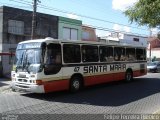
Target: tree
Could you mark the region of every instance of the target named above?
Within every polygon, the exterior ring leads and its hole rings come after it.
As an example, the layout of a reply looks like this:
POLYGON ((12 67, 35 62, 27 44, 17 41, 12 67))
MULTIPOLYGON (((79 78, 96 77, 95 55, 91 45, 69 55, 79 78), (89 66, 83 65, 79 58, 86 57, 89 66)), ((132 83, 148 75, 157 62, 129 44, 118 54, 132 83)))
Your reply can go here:
POLYGON ((160 0, 139 0, 138 2, 133 5, 133 6, 128 8, 124 13, 125 15, 129 17, 129 21, 138 23, 138 25, 147 25, 149 28, 160 27, 160 0))

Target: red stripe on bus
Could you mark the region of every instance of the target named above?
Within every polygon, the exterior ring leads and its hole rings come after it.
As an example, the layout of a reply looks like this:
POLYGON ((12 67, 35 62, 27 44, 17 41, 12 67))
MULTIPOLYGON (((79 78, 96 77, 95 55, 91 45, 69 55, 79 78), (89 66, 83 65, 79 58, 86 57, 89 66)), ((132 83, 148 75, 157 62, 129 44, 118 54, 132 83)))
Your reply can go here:
POLYGON ((141 72, 139 71, 141 70, 138 70, 133 72, 133 77, 137 77, 142 76, 147 74, 147 73, 146 69, 143 73, 141 72))
POLYGON ((122 73, 116 73, 101 75, 93 76, 85 77, 84 80, 85 86, 93 85, 98 84, 104 83, 108 82, 115 81, 123 80, 125 77, 125 72, 120 72, 122 73))
MULTIPOLYGON (((96 75, 84 77, 84 86, 96 85, 97 84, 105 83, 113 81, 117 81, 125 79, 125 72, 120 72, 122 73, 112 73, 110 74, 96 75)), ((69 90, 69 81, 70 83, 69 79, 65 79, 67 80, 55 80, 47 82, 43 82, 45 93, 64 90, 69 90)), ((133 77, 142 76, 140 75, 144 75, 146 74, 146 70, 144 73, 139 72, 141 71, 139 70, 133 72, 133 77)))
POLYGON ((56 80, 58 81, 52 80, 54 81, 45 82, 43 83, 44 87, 45 93, 56 91, 64 90, 68 90, 69 88, 69 80, 56 80))

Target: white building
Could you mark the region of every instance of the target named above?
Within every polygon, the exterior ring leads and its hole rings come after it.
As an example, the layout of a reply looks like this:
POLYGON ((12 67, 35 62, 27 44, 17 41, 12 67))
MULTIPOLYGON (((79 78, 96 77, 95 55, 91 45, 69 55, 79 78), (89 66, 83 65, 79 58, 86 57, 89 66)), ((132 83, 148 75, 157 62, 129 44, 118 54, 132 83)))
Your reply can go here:
POLYGON ((121 36, 120 34, 119 40, 120 38, 120 43, 125 43, 134 45, 139 46, 143 46, 147 47, 148 45, 148 41, 147 43, 148 37, 143 36, 139 36, 131 34, 122 34, 121 36))
POLYGON ((152 48, 150 52, 150 49, 147 49, 147 58, 150 58, 151 56, 151 59, 156 58, 156 60, 160 60, 160 48, 152 48))
POLYGON ((130 44, 136 46, 143 46, 147 47, 148 45, 148 41, 147 43, 148 37, 143 36, 139 36, 131 34, 120 33, 116 32, 117 33, 111 33, 109 36, 101 37, 101 39, 99 40, 104 41, 111 43, 115 43, 130 44))

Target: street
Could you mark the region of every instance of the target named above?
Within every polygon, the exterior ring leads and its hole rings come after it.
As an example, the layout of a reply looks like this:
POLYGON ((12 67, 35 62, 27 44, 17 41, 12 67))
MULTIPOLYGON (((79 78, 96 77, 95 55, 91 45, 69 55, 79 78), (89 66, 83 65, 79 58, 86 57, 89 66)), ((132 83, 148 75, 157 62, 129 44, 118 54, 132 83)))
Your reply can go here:
POLYGON ((7 90, 7 92, 2 92, 0 95, 0 113, 5 114, 47 114, 45 113, 52 114, 152 114, 159 110, 160 110, 160 73, 148 73, 147 75, 139 78, 135 78, 133 82, 129 83, 120 82, 116 82, 99 85, 88 87, 78 93, 72 94, 67 91, 57 92, 45 94, 26 94, 22 93, 14 92, 7 90))

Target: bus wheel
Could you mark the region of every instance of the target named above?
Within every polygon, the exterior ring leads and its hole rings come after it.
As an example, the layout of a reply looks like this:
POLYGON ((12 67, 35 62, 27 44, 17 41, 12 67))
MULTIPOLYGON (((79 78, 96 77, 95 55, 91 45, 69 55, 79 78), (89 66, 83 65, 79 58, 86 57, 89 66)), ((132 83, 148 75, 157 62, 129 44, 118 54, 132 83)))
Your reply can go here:
POLYGON ((11 87, 12 92, 16 92, 16 90, 12 88, 11 87))
POLYGON ((75 76, 75 77, 72 78, 70 82, 70 90, 73 94, 74 93, 80 90, 80 89, 82 85, 81 83, 82 83, 80 78, 75 76))
POLYGON ((125 74, 125 81, 127 82, 131 82, 133 79, 133 74, 131 70, 127 70, 125 74))

